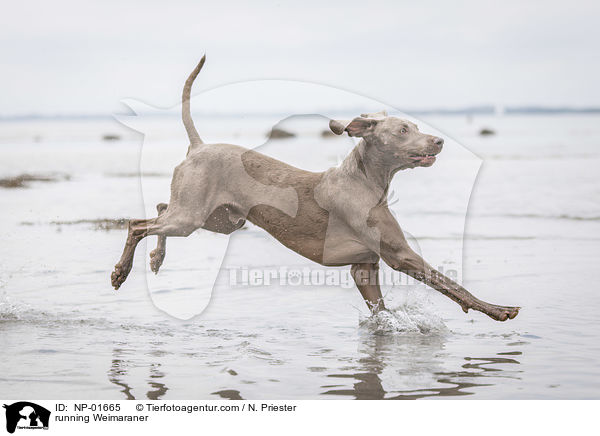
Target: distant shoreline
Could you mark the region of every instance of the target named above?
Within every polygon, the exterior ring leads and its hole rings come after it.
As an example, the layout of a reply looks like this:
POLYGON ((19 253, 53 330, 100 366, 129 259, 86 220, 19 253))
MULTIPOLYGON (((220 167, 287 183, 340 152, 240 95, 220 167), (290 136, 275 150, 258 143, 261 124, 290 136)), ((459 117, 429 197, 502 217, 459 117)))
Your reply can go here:
MULTIPOLYGON (((468 116, 484 115, 488 116, 499 115, 561 115, 584 114, 600 114, 600 107, 555 107, 525 106, 505 107, 499 112, 495 106, 482 106, 465 108, 447 109, 436 108, 428 109, 401 110, 404 114, 413 115, 468 116)), ((128 113, 116 113, 114 114, 22 114, 0 116, 0 122, 21 121, 52 120, 56 121, 63 120, 113 120, 115 116, 123 116, 132 115, 128 113)), ((242 116, 259 117, 285 114, 281 112, 259 112, 239 113, 232 112, 228 113, 195 113, 199 117, 230 118, 242 116)), ((179 111, 161 111, 161 113, 140 113, 140 115, 162 118, 180 117, 179 111)), ((341 115, 353 115, 361 112, 361 108, 349 110, 323 110, 319 112, 334 113, 341 115)), ((299 114, 304 112, 298 110, 299 114)))

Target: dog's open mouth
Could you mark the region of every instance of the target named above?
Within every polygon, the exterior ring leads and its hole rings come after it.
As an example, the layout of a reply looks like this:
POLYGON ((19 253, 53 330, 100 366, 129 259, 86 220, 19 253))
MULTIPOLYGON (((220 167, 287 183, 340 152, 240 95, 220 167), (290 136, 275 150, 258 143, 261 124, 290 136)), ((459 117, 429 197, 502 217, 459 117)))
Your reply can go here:
POLYGON ((421 163, 431 163, 435 162, 436 158, 436 154, 424 154, 422 155, 418 155, 410 156, 410 160, 411 159, 416 162, 421 163))

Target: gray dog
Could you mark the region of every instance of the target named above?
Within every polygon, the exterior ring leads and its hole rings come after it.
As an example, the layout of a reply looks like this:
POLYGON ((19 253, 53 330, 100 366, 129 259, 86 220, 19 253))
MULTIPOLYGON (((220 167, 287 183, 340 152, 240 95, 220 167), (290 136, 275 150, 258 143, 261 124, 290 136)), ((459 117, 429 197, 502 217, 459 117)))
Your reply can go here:
POLYGON ((387 117, 387 113, 364 114, 350 121, 331 120, 329 125, 333 132, 363 138, 339 167, 316 173, 299 169, 257 152, 229 144, 204 144, 195 128, 190 111, 190 88, 205 62, 204 56, 186 81, 183 91, 182 117, 190 142, 186 159, 175 169, 172 180, 170 204, 158 204, 158 217, 144 220, 131 220, 123 254, 111 276, 112 285, 116 290, 124 283, 131 269, 136 246, 145 236, 158 235, 158 246, 150 253, 152 270, 156 273, 163 262, 167 237, 186 237, 199 228, 228 235, 243 226, 247 220, 264 229, 290 249, 311 260, 326 266, 351 265, 351 273, 362 296, 373 314, 385 309, 378 280, 378 264, 381 259, 394 269, 405 273, 425 283, 458 303, 465 312, 472 308, 500 321, 515 318, 520 308, 494 305, 479 300, 461 286, 434 269, 410 248, 399 225, 388 208, 387 195, 389 185, 395 173, 400 170, 431 166, 442 149, 443 139, 420 132, 415 124, 395 117, 387 117))

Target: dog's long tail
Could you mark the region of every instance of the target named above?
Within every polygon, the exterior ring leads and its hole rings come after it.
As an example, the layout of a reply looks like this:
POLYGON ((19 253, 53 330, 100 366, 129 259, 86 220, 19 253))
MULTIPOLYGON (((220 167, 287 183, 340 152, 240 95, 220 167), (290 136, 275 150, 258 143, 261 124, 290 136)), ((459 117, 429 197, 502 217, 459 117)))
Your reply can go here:
POLYGON ((206 58, 205 54, 201 59, 199 63, 191 73, 185 83, 182 96, 182 117, 185 128, 192 146, 203 144, 203 143, 196 129, 191 115, 190 104, 191 89, 194 81, 204 65, 206 58))

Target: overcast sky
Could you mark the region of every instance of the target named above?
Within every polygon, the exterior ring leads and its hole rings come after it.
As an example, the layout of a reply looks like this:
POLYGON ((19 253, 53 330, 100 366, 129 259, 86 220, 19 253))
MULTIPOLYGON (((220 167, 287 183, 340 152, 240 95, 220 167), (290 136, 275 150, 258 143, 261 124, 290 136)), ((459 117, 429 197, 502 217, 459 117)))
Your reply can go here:
POLYGON ((53 114, 110 113, 122 111, 119 99, 130 97, 158 106, 172 106, 178 101, 184 79, 205 51, 208 59, 196 92, 233 82, 271 78, 300 80, 335 86, 385 102, 402 109, 439 107, 446 108, 484 104, 517 105, 600 105, 600 27, 598 23, 600 8, 598 1, 423 1, 306 1, 290 3, 270 1, 228 2, 224 1, 181 1, 128 0, 87 2, 79 0, 5 2, 0 20, 1 73, 0 115, 35 113, 53 114))

